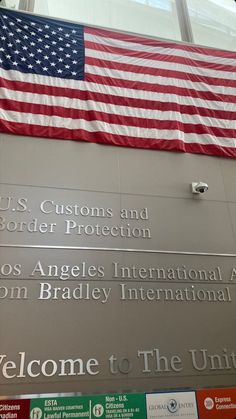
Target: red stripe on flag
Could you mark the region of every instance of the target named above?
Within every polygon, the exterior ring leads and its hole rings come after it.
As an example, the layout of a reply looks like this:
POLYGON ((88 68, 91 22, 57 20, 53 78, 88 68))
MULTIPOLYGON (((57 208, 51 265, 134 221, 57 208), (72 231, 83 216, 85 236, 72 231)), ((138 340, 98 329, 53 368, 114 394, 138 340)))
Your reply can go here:
MULTIPOLYGON (((161 47, 167 49, 179 50, 188 52, 208 55, 212 57, 217 57, 222 58, 231 59, 235 60, 235 52, 220 50, 215 49, 201 46, 185 44, 180 42, 179 43, 168 41, 163 41, 157 38, 152 38, 135 35, 113 31, 89 27, 85 27, 83 32, 93 35, 101 36, 101 37, 121 40, 125 42, 130 42, 136 44, 136 43, 149 46, 156 47, 161 47)), ((135 44, 134 49, 135 51, 135 44)))
POLYGON ((162 54, 149 51, 136 51, 134 45, 134 50, 130 50, 130 49, 101 44, 93 42, 86 40, 85 45, 86 49, 90 49, 104 52, 110 54, 120 55, 120 56, 136 58, 146 60, 150 60, 157 61, 157 69, 158 67, 158 62, 165 62, 181 64, 186 66, 204 68, 227 72, 231 73, 235 73, 235 66, 231 65, 226 65, 217 63, 213 63, 205 61, 200 61, 200 60, 188 58, 188 56, 184 57, 178 56, 167 54, 162 54))
POLYGON ((95 58, 87 56, 85 60, 86 64, 99 67, 136 73, 145 74, 167 78, 174 79, 178 79, 183 80, 190 81, 201 84, 202 82, 206 87, 206 83, 210 85, 216 86, 220 86, 236 88, 236 79, 227 79, 204 76, 195 74, 178 71, 156 68, 147 67, 131 64, 122 63, 114 62, 107 60, 103 60, 99 58, 95 58))
POLYGON ((39 115, 54 116, 71 119, 77 120, 96 121, 101 121, 109 124, 122 126, 161 130, 171 130, 169 131, 177 130, 188 134, 193 133, 201 135, 206 134, 212 135, 218 137, 234 138, 236 135, 236 129, 227 129, 197 124, 184 123, 174 119, 174 114, 172 120, 158 120, 154 119, 140 118, 129 116, 118 115, 101 112, 94 110, 86 110, 67 108, 56 106, 41 105, 36 104, 12 101, 13 100, 6 100, 2 99, 0 102, 0 106, 2 109, 29 114, 39 115))
POLYGON ((92 82, 98 84, 117 87, 131 89, 141 91, 139 90, 158 93, 169 94, 174 94, 180 96, 190 97, 195 98, 211 101, 228 102, 236 103, 236 95, 229 95, 216 93, 209 91, 203 91, 180 87, 149 83, 137 81, 126 80, 118 78, 114 78, 93 74, 87 72, 85 77, 87 82, 92 82))
POLYGON ((236 148, 228 147, 221 148, 221 146, 213 145, 204 145, 197 143, 190 144, 177 140, 169 140, 138 138, 130 137, 110 134, 106 132, 101 132, 101 131, 92 133, 82 130, 74 130, 72 131, 65 128, 46 127, 35 125, 30 125, 19 123, 4 121, 0 121, 0 130, 6 131, 13 134, 30 136, 62 139, 84 141, 103 144, 129 147, 133 147, 149 149, 155 149, 173 151, 180 152, 178 151, 196 153, 236 158, 236 148))
POLYGON ((0 87, 17 92, 31 93, 41 95, 45 95, 59 97, 65 97, 73 99, 78 99, 84 101, 88 101, 105 103, 128 107, 164 111, 176 111, 184 114, 205 116, 205 117, 229 120, 235 120, 235 112, 215 109, 211 109, 194 105, 185 105, 173 102, 163 102, 152 100, 138 99, 129 97, 115 96, 101 93, 93 92, 89 90, 80 90, 50 86, 25 82, 21 82, 0 78, 0 87))

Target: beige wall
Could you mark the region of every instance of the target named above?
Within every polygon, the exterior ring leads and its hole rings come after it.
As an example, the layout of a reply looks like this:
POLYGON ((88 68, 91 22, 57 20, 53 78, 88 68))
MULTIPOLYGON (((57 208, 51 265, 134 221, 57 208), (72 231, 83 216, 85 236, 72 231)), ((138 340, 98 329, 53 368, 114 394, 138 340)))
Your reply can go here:
MULTIPOLYGON (((222 359, 224 348, 229 356, 235 350, 235 304, 236 294, 235 281, 230 279, 235 265, 236 243, 236 173, 234 160, 197 155, 123 148, 78 142, 23 137, 0 134, 0 196, 17 198, 28 197, 29 211, 22 214, 14 211, 0 211, 0 216, 20 221, 34 217, 57 223, 58 231, 52 234, 0 231, 0 265, 17 263, 22 265, 22 274, 18 277, 1 277, 1 287, 24 286, 28 289, 27 299, 0 299, 0 354, 7 355, 0 366, 0 382, 3 394, 9 395, 16 394, 68 392, 149 391, 157 389, 214 386, 231 386, 235 384, 235 369, 233 365, 217 370, 208 365, 201 371, 196 369, 190 359, 190 350, 196 350, 201 364, 200 350, 205 348, 209 355, 218 355, 222 359), (39 203, 46 199, 65 203, 80 202, 92 206, 111 207, 117 215, 121 208, 138 209, 148 208, 148 220, 128 221, 137 226, 148 225, 152 234, 150 239, 129 239, 67 235, 63 231, 62 222, 66 217, 53 215, 46 216, 39 212, 39 203), (44 377, 6 378, 2 372, 3 362, 8 361, 19 362, 19 352, 25 352, 27 360, 74 359, 80 356, 84 359, 95 358, 99 360, 99 372, 96 376, 44 377), (123 266, 156 267, 181 267, 210 270, 220 269, 222 278, 214 281, 157 281, 114 279, 111 266, 115 261, 123 266), (194 285, 195 289, 216 290, 228 288, 231 301, 216 302, 198 301, 161 301, 121 300, 120 283, 130 287, 182 289, 194 285), (111 287, 111 295, 105 303, 93 300, 87 301, 39 300, 39 286, 40 282, 47 282, 54 286, 73 288, 80 283, 96 287, 111 287), (67 281, 30 275, 38 260, 45 264, 79 264, 83 261, 87 264, 104 267, 105 274, 103 278, 67 281), (138 351, 151 350, 156 348, 169 359, 175 355, 181 357, 182 371, 155 371, 154 360, 150 361, 151 372, 145 372, 138 351), (113 374, 108 368, 108 358, 112 355, 129 359, 132 364, 132 372, 113 374), (190 182, 200 180, 209 184, 209 191, 201 196, 193 196, 190 190, 190 182), (89 249, 90 247, 119 249, 114 251, 89 249), (68 246, 88 248, 70 250, 68 246), (40 250, 31 246, 40 245, 40 250), (198 253, 211 253, 204 256, 198 253)), ((105 220, 106 225, 122 223, 115 214, 113 219, 105 220)), ((15 368, 7 371, 14 375, 15 368)))

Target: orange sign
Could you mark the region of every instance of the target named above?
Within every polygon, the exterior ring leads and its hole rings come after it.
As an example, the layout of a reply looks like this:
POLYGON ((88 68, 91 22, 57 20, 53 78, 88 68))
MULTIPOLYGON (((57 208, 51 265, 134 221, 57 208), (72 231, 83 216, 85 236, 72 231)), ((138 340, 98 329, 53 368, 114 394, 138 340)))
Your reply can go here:
POLYGON ((213 389, 201 390, 197 391, 197 401, 198 405, 199 419, 236 419, 236 388, 225 388, 223 389, 213 389))

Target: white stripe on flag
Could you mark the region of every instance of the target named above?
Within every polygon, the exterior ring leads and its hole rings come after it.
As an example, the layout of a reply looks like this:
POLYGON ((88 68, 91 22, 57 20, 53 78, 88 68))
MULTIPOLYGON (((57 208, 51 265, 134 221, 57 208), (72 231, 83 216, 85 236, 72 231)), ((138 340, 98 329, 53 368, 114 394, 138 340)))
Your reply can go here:
POLYGON ((104 45, 119 48, 123 48, 128 50, 133 51, 145 52, 151 54, 160 54, 165 55, 171 57, 175 56, 178 57, 187 58, 195 61, 203 61, 209 63, 224 65, 229 65, 235 66, 235 59, 213 56, 213 55, 197 53, 193 51, 177 49, 168 47, 162 47, 151 45, 146 45, 136 42, 131 42, 123 40, 112 38, 108 36, 106 38, 102 36, 90 34, 85 32, 84 37, 85 41, 93 42, 99 45, 104 45))
POLYGON ((108 114, 155 120, 177 121, 189 124, 199 124, 211 127, 216 127, 224 129, 235 129, 235 120, 229 120, 204 117, 197 114, 193 115, 183 114, 177 111, 161 111, 149 109, 128 107, 90 100, 70 99, 70 98, 46 95, 40 94, 42 95, 26 92, 16 91, 0 88, 0 98, 18 102, 31 103, 42 105, 46 105, 54 108, 57 107, 88 111, 92 110, 108 114))
POLYGON ((118 54, 114 54, 107 52, 96 50, 90 48, 86 48, 86 57, 99 58, 97 59, 107 60, 118 63, 123 64, 134 65, 148 68, 162 69, 166 70, 179 71, 202 76, 205 77, 219 78, 231 80, 234 73, 232 72, 223 71, 212 69, 196 67, 191 67, 191 66, 173 62, 167 62, 159 60, 144 59, 144 58, 128 56, 118 54))
POLYGON ((3 116, 6 121, 21 123, 25 124, 26 120, 28 125, 36 125, 60 128, 65 128, 69 130, 80 129, 89 132, 102 132, 116 135, 125 136, 136 138, 157 139, 164 140, 179 140, 187 143, 212 144, 224 147, 236 147, 236 140, 231 138, 217 137, 207 134, 201 135, 192 133, 188 134, 178 130, 163 130, 134 127, 132 126, 123 126, 115 124, 107 123, 100 121, 88 121, 83 119, 75 120, 68 118, 64 118, 53 116, 46 116, 39 114, 20 113, 12 111, 5 112, 3 109, 3 116))

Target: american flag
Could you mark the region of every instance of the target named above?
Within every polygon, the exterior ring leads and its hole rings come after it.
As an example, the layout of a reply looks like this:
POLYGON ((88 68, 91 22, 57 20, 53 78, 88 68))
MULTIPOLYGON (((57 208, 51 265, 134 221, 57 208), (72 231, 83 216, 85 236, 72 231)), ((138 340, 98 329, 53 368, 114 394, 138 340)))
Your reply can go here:
POLYGON ((236 157, 236 53, 132 35, 75 24, 0 8, 0 131, 13 134, 86 141, 123 146, 190 152, 232 157, 236 157))

